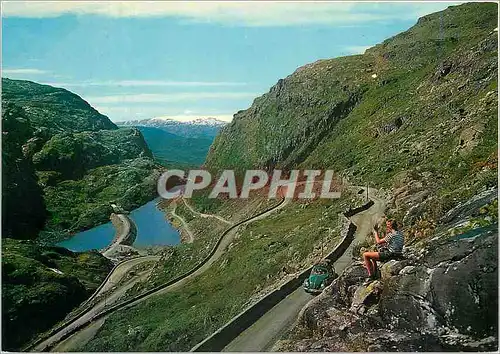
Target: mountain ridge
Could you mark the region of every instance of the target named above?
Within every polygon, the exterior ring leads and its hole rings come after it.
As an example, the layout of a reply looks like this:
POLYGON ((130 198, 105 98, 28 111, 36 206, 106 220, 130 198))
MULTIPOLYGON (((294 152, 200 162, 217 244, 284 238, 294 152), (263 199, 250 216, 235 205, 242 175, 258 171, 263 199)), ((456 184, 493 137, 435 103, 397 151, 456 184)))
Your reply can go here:
POLYGON ((225 127, 228 123, 215 118, 209 117, 207 118, 197 118, 190 121, 180 121, 169 118, 154 118, 121 122, 117 123, 120 126, 138 126, 158 128, 173 134, 189 138, 199 138, 208 137, 213 139, 223 127, 225 127))
POLYGON ((3 348, 15 351, 39 333, 48 329, 63 318, 97 288, 112 267, 112 262, 96 251, 74 253, 64 248, 49 246, 77 231, 86 229, 108 221, 112 211, 111 202, 119 204, 126 209, 137 207, 154 198, 156 190, 156 181, 161 167, 153 161, 151 152, 139 130, 135 128, 119 128, 77 95, 66 90, 23 80, 2 79, 2 270, 2 299, 5 306, 2 312, 2 336, 3 348))
MULTIPOLYGON (((110 201, 122 201, 124 209, 129 209, 141 205, 154 197, 154 176, 158 175, 160 166, 155 164, 152 159, 152 154, 139 130, 135 128, 119 128, 106 117, 77 95, 67 90, 24 80, 14 80, 2 78, 2 105, 10 108, 2 114, 2 121, 24 122, 30 126, 29 132, 21 136, 18 131, 13 129, 7 132, 12 137, 19 137, 18 143, 24 163, 30 164, 35 171, 39 186, 42 188, 48 216, 44 234, 60 239, 63 233, 68 237, 68 233, 86 229, 106 221, 112 211, 110 201), (102 175, 103 169, 107 171, 108 178, 85 186, 83 183, 93 175, 102 175), (134 193, 129 189, 135 185, 138 190, 134 193)), ((20 208, 7 208, 11 210, 20 208)))

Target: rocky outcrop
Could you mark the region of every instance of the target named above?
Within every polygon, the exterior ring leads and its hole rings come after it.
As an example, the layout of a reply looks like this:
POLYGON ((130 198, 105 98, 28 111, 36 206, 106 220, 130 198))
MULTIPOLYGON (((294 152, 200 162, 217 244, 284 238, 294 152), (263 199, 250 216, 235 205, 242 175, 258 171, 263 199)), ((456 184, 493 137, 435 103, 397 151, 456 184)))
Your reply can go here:
POLYGON ((353 264, 319 296, 308 304, 288 338, 277 343, 275 349, 283 351, 461 351, 494 350, 498 349, 498 262, 498 226, 484 230, 471 238, 450 238, 446 233, 422 248, 418 245, 406 249, 406 260, 386 262, 382 267, 382 279, 364 285, 366 271, 360 262, 353 264))
POLYGON ((5 184, 4 192, 7 196, 3 202, 5 219, 9 219, 8 231, 3 234, 19 238, 26 232, 32 238, 43 228, 50 232, 42 232, 39 236, 43 241, 52 243, 68 237, 70 233, 86 229, 106 221, 111 213, 110 203, 115 202, 130 210, 152 199, 156 193, 156 181, 161 167, 153 161, 152 154, 139 130, 135 128, 118 128, 105 116, 101 114, 80 97, 64 89, 22 80, 2 79, 2 106, 9 107, 9 114, 2 116, 4 131, 4 145, 7 149, 3 161, 5 184), (31 221, 38 226, 35 231, 28 227, 22 227, 14 230, 14 224, 27 226, 31 221), (15 141, 18 151, 16 158, 10 151, 10 141, 15 141), (43 211, 40 201, 46 205, 47 212, 43 211))
POLYGON ((21 239, 36 238, 39 232, 43 227, 47 217, 47 213, 42 190, 37 183, 37 177, 31 160, 23 155, 22 145, 26 138, 30 136, 33 130, 25 116, 25 112, 21 108, 11 104, 2 104, 2 237, 8 237, 21 239))
POLYGON ((475 158, 482 158, 495 151, 495 142, 489 132, 496 131, 497 32, 492 31, 497 25, 497 6, 492 4, 468 3, 428 15, 411 28, 367 50, 364 54, 316 61, 298 68, 294 73, 280 80, 265 94, 256 98, 250 108, 236 113, 232 122, 224 128, 216 138, 207 157, 206 166, 211 169, 286 168, 331 168, 337 171, 347 170, 362 181, 388 180, 398 172, 421 165, 432 171, 431 166, 451 164, 455 165, 475 152, 481 151, 475 158), (442 38, 436 41, 438 31, 442 38))
POLYGON ((79 179, 90 170, 97 167, 121 163, 125 160, 140 157, 147 157, 152 158, 151 152, 146 144, 142 135, 136 128, 124 128, 116 130, 106 130, 95 132, 87 131, 79 133, 63 133, 57 134, 44 144, 40 151, 34 153, 32 158, 35 166, 38 171, 52 171, 58 173, 61 179, 79 179))
POLYGON ((108 117, 101 114, 79 96, 67 90, 24 80, 13 80, 2 77, 2 101, 7 101, 24 108, 29 115, 32 121, 34 126, 42 128, 51 136, 58 133, 65 132, 95 131, 104 130, 117 129, 116 125, 111 122, 108 117))

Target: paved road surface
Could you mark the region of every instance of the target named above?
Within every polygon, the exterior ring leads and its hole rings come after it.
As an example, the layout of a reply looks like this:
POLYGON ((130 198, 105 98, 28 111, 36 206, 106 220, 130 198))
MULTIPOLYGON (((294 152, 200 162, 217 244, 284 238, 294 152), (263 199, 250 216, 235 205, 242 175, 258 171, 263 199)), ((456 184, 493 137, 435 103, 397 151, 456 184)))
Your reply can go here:
POLYGON ((128 260, 121 263, 115 268, 111 274, 107 279, 105 284, 92 296, 92 299, 96 297, 109 290, 122 279, 124 275, 125 275, 134 267, 144 262, 157 261, 162 257, 159 256, 146 256, 142 257, 139 257, 128 260))
MULTIPOLYGON (((57 343, 65 333, 75 327, 90 320, 94 316, 100 312, 106 307, 114 303, 138 282, 143 281, 147 278, 152 269, 149 269, 138 274, 130 280, 119 286, 111 293, 103 297, 87 312, 83 314, 74 322, 65 327, 38 345, 33 349, 36 351, 42 351, 44 348, 53 343, 57 343)), ((93 295, 93 298, 104 293, 106 290, 110 290, 129 271, 132 267, 146 261, 158 260, 159 256, 147 256, 145 257, 136 258, 126 262, 116 268, 108 279, 105 284, 97 294, 93 295)))
MULTIPOLYGON (((296 319, 299 312, 313 297, 308 294, 300 287, 276 305, 256 322, 225 347, 222 351, 233 352, 250 352, 269 351, 277 340, 289 329, 296 319)), ((369 188, 370 199, 374 200, 374 205, 369 209, 353 216, 350 219, 357 227, 355 238, 345 252, 334 264, 335 270, 339 275, 352 261, 352 250, 355 244, 364 240, 365 236, 370 232, 375 224, 383 215, 385 208, 385 201, 375 196, 376 190, 369 188)))
MULTIPOLYGON (((90 322, 93 317, 99 314, 110 301, 115 301, 124 293, 121 291, 117 291, 109 295, 106 299, 99 302, 91 309, 80 317, 75 321, 62 329, 35 347, 33 351, 42 351, 47 347, 59 343, 64 335, 76 328, 89 323, 90 325, 86 327, 83 331, 79 331, 69 337, 71 343, 80 343, 88 339, 88 333, 93 331, 103 323, 102 321, 90 322), (81 336, 81 340, 77 339, 81 336)), ((285 202, 270 210, 245 222, 237 227, 235 227, 225 235, 214 254, 204 265, 190 275, 169 286, 137 300, 120 308, 123 309, 131 307, 154 296, 166 293, 179 288, 192 279, 206 271, 215 262, 222 256, 228 246, 233 240, 240 226, 265 218, 271 214, 284 207, 291 201, 286 198, 285 202)))
MULTIPOLYGON (((129 217, 123 214, 116 214, 116 215, 120 220, 122 222, 123 226, 119 235, 114 239, 112 244, 101 254, 106 257, 112 259, 111 255, 114 253, 115 248, 123 243, 129 235, 131 231, 132 225, 131 226, 132 221, 129 218, 129 217)), ((116 226, 118 231, 120 228, 116 226)))
POLYGON ((174 201, 174 206, 172 210, 171 209, 171 214, 175 217, 180 220, 181 223, 183 228, 186 232, 188 236, 188 239, 184 242, 187 243, 193 243, 194 239, 194 235, 186 221, 185 222, 184 218, 177 214, 176 213, 177 203, 178 202, 174 201))

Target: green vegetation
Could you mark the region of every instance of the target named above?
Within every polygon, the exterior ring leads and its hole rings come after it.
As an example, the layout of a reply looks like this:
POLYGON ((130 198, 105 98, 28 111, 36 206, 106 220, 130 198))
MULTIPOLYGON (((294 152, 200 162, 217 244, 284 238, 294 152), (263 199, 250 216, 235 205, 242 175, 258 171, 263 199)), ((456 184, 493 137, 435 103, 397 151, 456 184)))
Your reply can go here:
POLYGON ((128 292, 129 296, 137 294, 154 287, 163 284, 192 269, 207 257, 223 233, 228 227, 228 225, 212 218, 207 218, 193 217, 189 210, 185 210, 183 217, 187 215, 189 222, 189 226, 195 236, 194 243, 183 243, 169 249, 165 252, 166 256, 156 264, 147 282, 137 284, 135 287, 128 292))
POLYGON ((474 229, 485 227, 498 223, 498 199, 496 199, 488 204, 480 208, 479 215, 472 217, 464 224, 452 229, 449 235, 453 236, 465 233, 474 229))
POLYGON ((214 331, 260 296, 266 293, 280 281, 320 259, 322 243, 325 251, 332 250, 339 239, 338 213, 348 208, 347 202, 340 200, 319 200, 308 203, 293 203, 281 211, 265 219, 252 223, 242 229, 228 251, 208 270, 181 289, 158 297, 154 297, 128 310, 115 313, 109 317, 96 336, 82 350, 89 351, 111 350, 116 351, 185 351, 214 331))
POLYGON ((218 198, 209 198, 209 193, 210 195, 211 190, 207 188, 207 189, 201 191, 197 191, 197 193, 193 193, 192 197, 189 201, 191 204, 196 206, 196 210, 202 213, 206 213, 213 214, 217 212, 224 202, 218 198))
MULTIPOLYGON (((432 198, 426 217, 435 220, 445 211, 486 187, 497 184, 497 56, 497 35, 493 30, 497 25, 497 4, 475 3, 451 7, 445 11, 423 17, 410 29, 368 50, 365 54, 319 61, 300 68, 293 74, 278 82, 268 93, 256 99, 250 108, 235 115, 234 121, 216 138, 207 159, 208 168, 215 170, 231 167, 241 170, 248 168, 303 168, 332 169, 347 175, 352 183, 364 185, 368 182, 375 186, 390 189, 413 180, 422 184, 432 198), (443 38, 439 38, 441 20, 443 24, 443 38), (401 180, 402 173, 408 177, 401 180)), ((395 213, 402 217, 414 204, 404 202, 395 213)))
POLYGON ((23 110, 13 105, 2 103, 2 187, 2 237, 6 237, 26 239, 35 238, 46 220, 47 213, 41 190, 38 184, 33 165, 29 159, 23 158, 22 143, 31 135, 33 130, 26 118, 23 110))
POLYGON ((208 152, 213 139, 206 137, 200 137, 192 138, 175 135, 159 128, 147 127, 138 127, 148 145, 152 152, 155 159, 162 163, 178 168, 191 167, 198 167, 202 165, 208 152))
POLYGON ((53 171, 59 174, 61 180, 66 179, 76 179, 80 178, 89 170, 100 166, 116 164, 128 159, 140 157, 152 157, 151 153, 148 148, 142 136, 136 129, 124 129, 93 132, 87 131, 79 133, 63 133, 53 136, 42 148, 42 149, 33 155, 33 161, 38 171, 53 171))
POLYGON ((25 109, 29 113, 29 117, 34 127, 38 128, 38 136, 51 136, 57 133, 66 132, 96 131, 103 130, 117 129, 116 125, 111 122, 107 117, 101 114, 80 97, 73 93, 61 88, 57 88, 47 85, 43 85, 28 81, 2 78, 2 102, 7 101, 25 109))
MULTIPOLYGON (((425 228, 424 237, 431 237, 436 221, 444 212, 488 186, 496 185, 497 161, 497 35, 493 30, 497 25, 497 4, 474 3, 452 7, 443 12, 422 17, 415 26, 360 55, 319 61, 300 68, 293 74, 277 83, 268 93, 256 99, 250 109, 237 113, 233 122, 217 136, 207 158, 207 167, 213 171, 232 168, 241 172, 248 168, 281 169, 301 168, 332 169, 348 177, 352 184, 370 185, 383 188, 394 196, 388 214, 405 223, 405 228, 416 226, 425 228), (440 21, 444 24, 444 35, 440 39, 440 21)), ((342 202, 317 201, 309 204, 293 204, 275 215, 244 228, 226 253, 211 268, 179 290, 146 301, 130 309, 112 314, 98 333, 83 349, 96 351, 103 350, 129 351, 152 350, 165 351, 186 350, 213 332, 285 276, 318 259, 321 241, 325 240, 330 250, 337 241, 338 229, 336 213, 346 207, 342 202), (337 229, 331 235, 329 228, 337 229)), ((192 202, 198 208, 223 215, 231 201, 225 201, 220 205, 199 194, 192 202)))
MULTIPOLYGON (((2 143, 7 150, 4 154, 4 176, 8 182, 3 191, 14 195, 29 192, 34 196, 9 198, 3 203, 12 203, 12 207, 7 208, 10 222, 18 226, 31 219, 20 214, 25 213, 39 226, 35 232, 27 230, 34 238, 47 217, 47 222, 39 240, 45 243, 53 243, 68 237, 72 233, 90 228, 107 221, 112 210, 110 204, 115 202, 128 211, 152 199, 156 193, 156 182, 162 167, 153 162, 151 153, 141 133, 135 128, 118 129, 108 118, 100 114, 78 96, 65 90, 27 81, 2 79, 2 105, 6 107, 2 119, 10 134, 2 143), (42 195, 47 208, 46 213, 35 197, 42 195), (14 179, 26 180, 20 189, 14 179), (10 151, 11 145, 17 150, 15 157, 10 151), (16 174, 21 165, 26 167, 16 174)), ((16 231, 4 232, 4 236, 20 237, 24 234, 22 227, 16 231)))
MULTIPOLYGON (((392 195, 388 216, 396 218, 425 239, 432 236, 437 220, 449 209, 487 187, 496 185, 498 152, 497 129, 497 33, 492 31, 497 25, 497 4, 473 3, 452 7, 443 12, 422 17, 414 27, 368 50, 366 54, 320 61, 304 66, 272 87, 270 92, 256 99, 250 109, 237 113, 233 122, 216 138, 207 158, 209 170, 234 169, 240 172, 248 168, 283 169, 299 168, 332 169, 346 176, 354 184, 382 187, 392 195), (442 39, 439 23, 444 23, 442 39)), ((81 349, 88 351, 181 351, 189 349, 281 281, 320 259, 324 248, 331 251, 340 238, 339 212, 349 209, 351 195, 344 195, 343 199, 293 203, 269 217, 241 228, 233 243, 213 266, 181 289, 149 299, 129 309, 112 313, 94 338, 81 349)), ((143 146, 142 159, 121 155, 110 165, 88 160, 81 171, 58 170, 59 161, 76 161, 80 152, 89 153, 107 144, 103 141, 123 133, 84 133, 72 128, 72 139, 40 117, 40 107, 34 107, 34 122, 45 124, 24 150, 42 170, 36 171, 44 188, 49 218, 46 237, 58 237, 66 231, 90 227, 108 213, 111 200, 127 206, 147 198, 157 172, 143 146), (76 173, 78 179, 69 179, 68 174, 76 173)), ((190 269, 207 255, 227 225, 214 220, 196 217, 183 205, 178 205, 178 214, 184 216, 197 236, 195 242, 171 249, 169 255, 156 265, 147 284, 137 285, 128 296, 163 283, 190 269)), ((209 199, 204 191, 189 201, 199 212, 216 213, 236 223, 278 201, 209 199)), ((497 204, 491 204, 465 226, 470 228, 496 222, 497 204)), ((7 90, 9 99, 24 106, 7 90)), ((80 102, 75 109, 89 108, 80 102)), ((61 91, 63 98, 73 97, 61 91)))
MULTIPOLYGON (((194 243, 184 243, 170 248, 165 252, 165 256, 157 263, 152 273, 147 282, 138 284, 127 294, 130 296, 165 283, 176 277, 189 271, 206 258, 222 235, 230 226, 214 218, 204 218, 194 214, 180 201, 176 207, 176 214, 184 218, 194 235, 194 243)), ((271 206, 276 205, 277 201, 252 200, 243 202, 239 201, 240 208, 235 212, 233 208, 232 221, 236 223, 257 214, 271 206)), ((170 221, 175 227, 181 227, 180 223, 170 213, 173 208, 173 204, 168 204, 164 200, 163 210, 165 210, 170 221)), ((218 212, 224 211, 227 206, 228 207, 227 203, 220 203, 223 207, 218 212)), ((198 207, 194 204, 191 198, 189 202, 195 209, 199 211, 198 207)))
POLYGON ((112 263, 97 252, 74 253, 60 247, 40 247, 32 241, 7 239, 2 240, 2 341, 4 350, 17 350, 25 343, 39 333, 49 329, 56 323, 64 318, 69 311, 88 297, 104 279, 112 267, 112 263))
POLYGON ((100 114, 78 96, 65 90, 26 81, 2 79, 2 193, 2 273, 3 326, 2 337, 5 349, 17 350, 38 334, 48 329, 62 319, 93 292, 111 269, 112 264, 99 253, 74 253, 61 248, 42 246, 57 242, 75 232, 107 221, 112 210, 109 203, 114 202, 127 209, 135 208, 153 198, 156 191, 156 181, 161 167, 153 162, 151 153, 138 129, 119 129, 106 117, 100 114), (36 241, 17 241, 12 239, 36 239, 36 241))
POLYGON ((109 215, 113 212, 110 203, 115 202, 126 210, 132 210, 149 201, 156 191, 156 182, 160 172, 156 170, 158 166, 149 158, 139 158, 130 160, 126 160, 119 164, 103 166, 91 170, 80 179, 63 181, 54 186, 46 186, 45 191, 47 206, 51 216, 40 239, 49 243, 57 239, 61 232, 74 232, 78 230, 87 229, 108 221, 109 215))

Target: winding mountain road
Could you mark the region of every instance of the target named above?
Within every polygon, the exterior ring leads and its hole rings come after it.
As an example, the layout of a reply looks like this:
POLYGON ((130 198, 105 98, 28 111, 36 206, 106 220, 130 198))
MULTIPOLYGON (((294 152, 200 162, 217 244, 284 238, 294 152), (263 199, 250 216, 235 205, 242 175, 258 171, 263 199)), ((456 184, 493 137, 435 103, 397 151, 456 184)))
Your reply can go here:
POLYGON ((199 216, 203 218, 215 218, 220 221, 229 225, 232 225, 235 224, 217 215, 213 214, 209 214, 201 213, 193 209, 187 202, 185 198, 182 198, 183 201, 187 208, 194 214, 199 216))
POLYGON ((108 275, 102 283, 96 290, 90 298, 79 306, 82 307, 89 303, 102 294, 108 291, 116 284, 134 267, 142 263, 150 261, 157 261, 162 257, 158 256, 154 256, 145 256, 133 258, 122 262, 116 265, 108 275))
MULTIPOLYGON (((244 331, 223 349, 223 351, 230 352, 249 352, 270 351, 275 342, 289 329, 296 319, 300 311, 313 297, 305 292, 301 287, 299 287, 264 315, 251 326, 244 331)), ((364 240, 365 236, 370 233, 374 225, 383 215, 385 208, 385 201, 377 197, 375 189, 369 188, 370 199, 375 203, 367 210, 354 215, 350 219, 357 227, 354 240, 343 254, 334 264, 335 271, 339 274, 352 262, 352 250, 356 244, 364 240)))
POLYGON ((178 202, 174 201, 174 206, 172 210, 171 209, 171 214, 181 222, 182 226, 182 227, 188 236, 188 239, 184 241, 186 242, 184 243, 192 243, 194 240, 194 235, 186 221, 185 221, 183 217, 182 217, 176 213, 177 203, 178 202))
POLYGON ((199 267, 188 275, 180 279, 174 283, 159 289, 145 296, 139 295, 136 300, 124 304, 115 308, 110 312, 104 313, 106 307, 110 301, 115 301, 124 293, 120 291, 111 294, 105 299, 100 301, 86 312, 42 342, 36 345, 33 350, 37 352, 43 351, 55 347, 62 341, 81 344, 83 342, 89 340, 88 333, 94 333, 95 326, 100 326, 109 315, 115 311, 128 308, 136 305, 145 300, 157 295, 163 294, 179 288, 192 279, 206 271, 215 262, 223 255, 227 247, 233 240, 237 233, 239 227, 264 218, 286 206, 291 201, 288 199, 281 199, 283 200, 270 209, 262 213, 230 227, 221 239, 212 255, 199 267), (81 340, 77 337, 82 334, 81 340))

